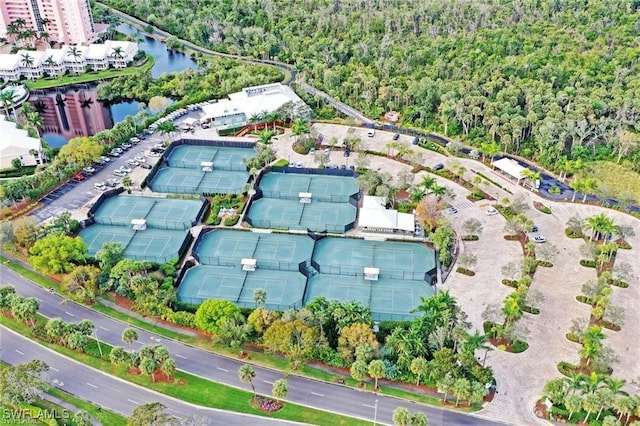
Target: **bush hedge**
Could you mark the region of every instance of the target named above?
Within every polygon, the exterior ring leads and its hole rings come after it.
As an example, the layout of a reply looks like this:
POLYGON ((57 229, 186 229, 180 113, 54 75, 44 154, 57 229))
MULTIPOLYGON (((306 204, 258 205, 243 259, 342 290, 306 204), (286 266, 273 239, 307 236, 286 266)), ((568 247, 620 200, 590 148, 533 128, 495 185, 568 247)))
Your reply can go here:
POLYGON ((467 276, 474 276, 476 272, 460 267, 459 266, 456 270, 456 272, 467 276))
POLYGON ((465 235, 460 238, 464 241, 477 241, 479 240, 479 236, 477 235, 465 235))
POLYGON ((237 214, 234 216, 225 218, 224 221, 224 225, 227 226, 232 226, 236 225, 240 218, 240 216, 241 215, 237 214))
POLYGON ((597 268, 597 262, 593 260, 581 259, 580 261, 580 265, 586 267, 593 268, 597 268))

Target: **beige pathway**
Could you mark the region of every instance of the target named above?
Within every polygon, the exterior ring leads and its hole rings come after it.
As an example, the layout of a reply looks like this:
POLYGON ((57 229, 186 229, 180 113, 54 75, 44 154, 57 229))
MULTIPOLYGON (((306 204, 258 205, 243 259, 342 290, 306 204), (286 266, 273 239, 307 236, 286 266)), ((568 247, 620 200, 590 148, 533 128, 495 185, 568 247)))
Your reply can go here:
MULTIPOLYGON (((482 189, 499 199, 523 194, 531 208, 527 214, 540 228, 540 234, 559 249, 560 254, 551 268, 538 267, 531 287, 542 291, 546 297, 539 315, 526 314, 522 320, 529 330, 529 349, 521 354, 512 354, 496 350, 487 353, 487 364, 493 367, 498 385, 498 393, 492 403, 478 414, 488 418, 510 422, 519 425, 549 424, 533 416, 533 407, 547 381, 561 376, 557 369, 559 361, 577 362, 579 346, 565 338, 574 318, 586 318, 590 311, 588 306, 575 300, 585 282, 596 278, 595 270, 579 266, 581 240, 571 240, 564 235, 566 220, 575 215, 585 218, 603 212, 613 218, 616 223, 634 226, 638 235, 629 239, 633 250, 619 250, 618 261, 625 261, 633 265, 635 276, 628 289, 614 289, 613 303, 626 309, 626 321, 620 332, 605 331, 608 337, 605 343, 615 349, 621 360, 614 367, 614 375, 630 381, 640 377, 640 345, 633 344, 637 339, 637 331, 640 327, 640 308, 636 302, 640 297, 640 265, 638 251, 640 247, 640 221, 622 213, 600 207, 573 203, 562 203, 545 200, 530 191, 507 180, 485 165, 471 159, 453 158, 412 145, 413 150, 422 154, 422 164, 429 166, 442 161, 448 168, 453 162, 458 162, 466 169, 464 178, 471 179, 476 175, 471 170, 478 171, 509 190, 511 194, 492 184, 482 189), (531 206, 535 199, 552 208, 552 215, 541 214, 531 206)), ((452 189, 456 195, 451 204, 458 207, 459 213, 449 217, 457 230, 467 218, 475 217, 482 221, 484 229, 479 242, 463 242, 463 249, 474 253, 478 259, 474 278, 452 273, 441 288, 448 289, 468 315, 473 328, 482 329, 481 315, 487 304, 502 302, 512 289, 501 284, 501 267, 513 259, 521 263, 523 256, 519 244, 504 240, 504 219, 500 216, 486 216, 484 212, 491 202, 485 201, 471 203, 466 200, 467 190, 447 180, 437 177, 438 183, 452 189)), ((386 144, 392 141, 393 133, 377 131, 373 138, 366 137, 366 129, 356 128, 356 134, 362 138, 367 149, 386 152, 386 144)), ((291 150, 291 138, 285 137, 275 144, 280 157, 311 164, 311 156, 300 156, 291 150)), ((348 135, 348 126, 313 124, 327 142, 333 135, 340 140, 348 135)), ((392 160, 371 156, 372 168, 396 174, 403 165, 392 160)), ((401 136, 400 141, 408 144, 412 138, 401 136)), ((414 182, 420 182, 423 172, 415 176, 414 182)), ((331 156, 343 154, 335 151, 331 156)))

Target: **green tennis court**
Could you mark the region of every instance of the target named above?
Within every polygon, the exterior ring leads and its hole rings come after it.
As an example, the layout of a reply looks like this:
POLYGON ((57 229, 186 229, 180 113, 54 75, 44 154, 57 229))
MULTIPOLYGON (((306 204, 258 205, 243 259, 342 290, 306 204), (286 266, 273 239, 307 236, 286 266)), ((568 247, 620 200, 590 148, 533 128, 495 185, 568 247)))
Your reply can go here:
POLYGON ((341 203, 347 203, 351 197, 356 196, 359 191, 359 187, 355 178, 351 177, 301 174, 289 173, 268 173, 262 177, 260 184, 264 197, 288 200, 298 200, 300 192, 310 192, 314 201, 341 203))
POLYGON ((190 194, 224 194, 228 193, 239 194, 244 192, 244 185, 248 182, 249 174, 246 170, 242 171, 230 171, 214 169, 213 171, 205 172, 200 169, 188 168, 167 167, 158 171, 148 186, 155 192, 190 194))
POLYGON ((304 294, 306 277, 296 272, 269 270, 258 270, 250 272, 243 272, 240 267, 229 267, 205 265, 199 265, 188 270, 185 274, 179 287, 177 295, 180 301, 196 304, 200 304, 208 299, 223 299, 231 301, 242 307, 254 307, 253 294, 256 288, 264 288, 267 294, 266 308, 284 310, 295 307, 301 307, 304 294))
POLYGON ((412 280, 424 280, 425 274, 435 270, 435 257, 433 251, 424 245, 415 243, 408 243, 387 241, 381 242, 347 238, 343 239, 331 238, 326 238, 317 242, 314 254, 313 261, 320 265, 320 273, 344 275, 362 274, 365 267, 380 268, 380 277, 398 278, 412 280))
POLYGON ((340 233, 344 233, 350 225, 356 221, 356 208, 348 203, 329 203, 313 201, 307 204, 294 200, 267 198, 263 198, 253 202, 247 216, 251 224, 256 227, 277 229, 308 230, 320 232, 324 231, 340 233))
POLYGON ((145 197, 124 195, 107 198, 100 206, 94 217, 95 222, 99 224, 131 226, 131 219, 146 219, 149 227, 168 229, 178 229, 183 230, 196 224, 199 219, 198 215, 201 210, 203 202, 199 200, 169 199, 153 197, 145 197))
POLYGON ((371 295, 371 283, 360 277, 346 276, 323 274, 319 274, 310 278, 308 284, 305 296, 305 303, 307 303, 317 296, 321 296, 330 300, 334 299, 342 302, 355 301, 369 307, 371 295))
POLYGON ((173 149, 167 158, 167 161, 170 167, 201 169, 201 162, 214 162, 214 169, 233 171, 246 171, 246 166, 244 160, 255 156, 255 150, 248 148, 219 147, 213 146, 191 145, 180 145, 173 149))
POLYGON ((143 231, 134 231, 131 227, 94 224, 82 230, 80 236, 88 246, 90 256, 94 256, 102 247, 105 242, 119 242, 125 249, 124 257, 162 263, 179 256, 187 235, 184 230, 147 229, 143 231))
MULTIPOLYGON (((394 319, 398 316, 405 316, 420 305, 420 297, 432 297, 435 293, 433 287, 424 281, 412 280, 400 280, 380 278, 378 281, 371 281, 372 292, 370 306, 371 310, 377 314, 378 319, 394 319)), ((418 316, 421 314, 414 314, 413 315, 418 316)))
POLYGON ((282 234, 260 233, 225 230, 217 230, 203 235, 194 248, 194 253, 202 264, 228 266, 239 266, 242 258, 256 258, 259 268, 265 268, 286 271, 298 271, 298 264, 311 258, 314 243, 312 239, 306 236, 282 234))
POLYGON ((102 247, 104 243, 109 242, 120 243, 122 247, 126 247, 134 236, 135 232, 131 227, 102 225, 103 224, 94 224, 80 231, 79 235, 88 246, 90 256, 94 256, 102 247))

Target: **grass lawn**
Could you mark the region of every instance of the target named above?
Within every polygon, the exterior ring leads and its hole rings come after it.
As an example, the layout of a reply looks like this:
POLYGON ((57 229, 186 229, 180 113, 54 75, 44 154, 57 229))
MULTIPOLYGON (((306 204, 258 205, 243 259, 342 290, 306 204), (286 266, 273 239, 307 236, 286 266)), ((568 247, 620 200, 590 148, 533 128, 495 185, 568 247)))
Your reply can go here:
MULTIPOLYGON (((186 385, 182 386, 175 383, 155 383, 146 375, 133 375, 127 374, 127 366, 115 366, 108 361, 84 353, 80 353, 61 346, 33 339, 39 343, 61 354, 114 376, 175 398, 198 405, 261 416, 314 424, 349 425, 368 425, 369 422, 306 407, 291 403, 286 403, 283 409, 275 413, 268 414, 254 408, 251 404, 252 393, 215 382, 180 371, 173 374, 176 381, 184 381, 186 385)), ((30 336, 31 332, 29 327, 18 321, 0 315, 0 324, 4 325, 25 336, 30 336)), ((105 343, 101 343, 105 356, 110 352, 111 346, 105 343)), ((35 319, 39 322, 46 322, 46 318, 39 315, 35 319)))
POLYGON ((142 65, 129 67, 120 69, 109 69, 101 71, 90 72, 77 75, 65 75, 55 78, 46 78, 30 81, 25 81, 25 85, 31 90, 38 89, 45 89, 72 84, 90 82, 104 79, 108 79, 126 75, 132 75, 141 70, 146 71, 150 70, 153 66, 155 62, 155 58, 151 55, 147 54, 147 59, 142 65))
POLYGON ((640 203, 640 174, 628 169, 617 163, 605 161, 588 162, 579 174, 582 176, 588 176, 596 180, 599 187, 608 189, 612 198, 623 200, 627 199, 632 200, 636 203, 640 203))

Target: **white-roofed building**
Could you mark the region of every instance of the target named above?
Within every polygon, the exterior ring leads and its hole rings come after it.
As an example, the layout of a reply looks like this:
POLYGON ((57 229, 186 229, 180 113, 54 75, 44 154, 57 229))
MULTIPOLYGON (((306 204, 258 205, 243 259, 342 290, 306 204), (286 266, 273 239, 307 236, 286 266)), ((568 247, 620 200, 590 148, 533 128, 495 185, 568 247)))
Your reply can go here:
POLYGON ((386 208, 386 197, 364 196, 362 206, 359 210, 359 214, 358 225, 361 230, 366 231, 389 233, 413 234, 415 231, 415 218, 413 214, 405 213, 401 213, 396 210, 386 208))
POLYGON ((19 158, 24 166, 28 166, 42 163, 42 147, 40 139, 34 138, 29 136, 27 130, 17 128, 16 123, 6 120, 4 115, 0 115, 0 169, 11 168, 13 159, 19 158))
POLYGON ((266 85, 245 88, 240 92, 229 94, 227 99, 220 100, 216 103, 204 105, 202 109, 204 113, 203 122, 210 122, 212 126, 220 130, 242 127, 248 124, 250 118, 259 114, 275 112, 288 103, 305 105, 300 112, 302 117, 310 116, 310 110, 291 88, 280 83, 274 83, 266 85))
POLYGON ((491 163, 493 167, 497 168, 505 174, 515 179, 519 183, 525 177, 521 174, 526 168, 522 166, 516 161, 512 159, 505 157, 491 163))
POLYGON ((35 51, 21 50, 14 54, 0 54, 0 80, 5 81, 19 80, 22 76, 30 79, 39 78, 45 76, 57 76, 68 71, 74 74, 81 74, 89 66, 94 70, 103 70, 111 66, 115 68, 124 68, 132 61, 138 52, 138 47, 136 43, 119 41, 108 41, 103 44, 93 44, 86 46, 64 46, 60 49, 48 49, 44 51, 35 51))

